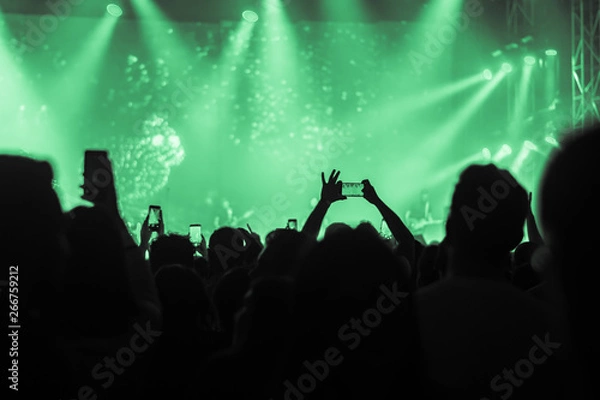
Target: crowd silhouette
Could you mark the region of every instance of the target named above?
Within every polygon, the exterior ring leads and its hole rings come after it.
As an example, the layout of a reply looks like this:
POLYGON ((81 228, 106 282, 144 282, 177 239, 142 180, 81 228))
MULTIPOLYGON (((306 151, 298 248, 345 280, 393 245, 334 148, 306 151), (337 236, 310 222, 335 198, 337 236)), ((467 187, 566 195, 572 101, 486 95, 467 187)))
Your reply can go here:
MULTIPOLYGON (((200 243, 192 243, 188 236, 165 232, 162 221, 155 230, 144 220, 138 238, 132 237, 120 213, 111 163, 104 163, 110 183, 89 199, 92 205, 64 211, 52 186, 53 167, 47 162, 20 156, 0 155, 3 221, 0 235, 2 267, 18 266, 19 331, 18 390, 27 398, 68 399, 290 399, 573 399, 592 398, 599 369, 598 325, 594 323, 598 282, 597 249, 599 214, 595 208, 599 186, 600 127, 569 133, 547 161, 538 193, 529 193, 510 172, 493 165, 470 165, 462 171, 453 192, 443 241, 425 244, 415 238, 407 223, 380 198, 370 180, 362 181, 364 199, 379 210, 393 237, 385 240, 369 222, 353 227, 341 222, 322 227, 327 211, 345 200, 338 170, 322 176, 321 198, 301 229, 275 229, 263 238, 245 227, 229 226, 218 229, 200 243)), ((2 289, 3 304, 10 304, 7 284, 2 289)), ((7 312, 2 311, 3 325, 10 326, 7 312)))

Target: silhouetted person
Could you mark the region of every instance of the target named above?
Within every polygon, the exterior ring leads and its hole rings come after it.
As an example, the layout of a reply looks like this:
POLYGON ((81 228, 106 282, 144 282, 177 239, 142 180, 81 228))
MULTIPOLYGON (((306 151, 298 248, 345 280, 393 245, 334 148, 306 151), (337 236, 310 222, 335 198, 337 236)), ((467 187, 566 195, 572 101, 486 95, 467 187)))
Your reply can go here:
POLYGON ((573 365, 573 389, 579 389, 572 398, 586 397, 597 391, 594 383, 600 371, 598 360, 600 356, 600 347, 597 342, 600 332, 595 320, 598 310, 597 288, 600 277, 598 266, 598 251, 600 218, 598 212, 598 195, 600 187, 600 159, 597 154, 600 147, 600 127, 596 126, 581 132, 577 131, 565 136, 560 148, 551 155, 542 177, 539 202, 540 223, 547 248, 547 267, 554 271, 562 293, 554 293, 554 297, 566 297, 566 308, 576 352, 575 359, 578 365, 573 365))
POLYGON ((413 358, 409 353, 416 348, 416 326, 410 317, 410 295, 406 290, 410 285, 410 276, 371 225, 361 224, 355 229, 341 231, 323 239, 303 261, 302 266, 295 278, 292 321, 280 380, 276 385, 274 398, 297 397, 304 392, 305 399, 324 399, 335 398, 354 399, 375 398, 380 399, 395 398, 412 384, 413 358), (321 377, 308 393, 302 377, 312 365, 319 369, 321 377))
MULTIPOLYGON (((63 374, 69 375, 71 368, 57 344, 58 331, 61 312, 58 295, 62 289, 63 275, 69 250, 64 230, 61 206, 52 184, 54 173, 50 163, 19 156, 0 155, 0 187, 2 191, 0 198, 0 208, 3 212, 0 234, 0 266, 3 271, 3 279, 9 280, 9 285, 18 284, 18 292, 12 291, 13 297, 9 299, 10 286, 1 292, 3 308, 0 319, 2 326, 10 332, 7 326, 18 324, 21 328, 18 333, 19 348, 18 353, 18 392, 13 392, 26 398, 38 398, 45 397, 58 398, 63 395, 66 384, 63 374), (8 306, 16 293, 18 300, 18 313, 12 314, 16 321, 8 320, 10 310, 8 306), (39 360, 52 360, 52 368, 39 360)), ((5 379, 12 374, 3 370, 3 386, 15 383, 5 379)))
POLYGON ((417 263, 418 276, 417 279, 417 287, 423 287, 428 285, 441 279, 441 274, 437 267, 438 256, 440 249, 440 245, 427 245, 424 249, 417 263))
POLYGON ((563 386, 559 377, 562 372, 561 350, 565 350, 563 332, 559 329, 557 312, 513 285, 506 276, 511 264, 511 251, 522 241, 528 206, 527 193, 508 171, 498 169, 493 165, 472 165, 462 172, 453 194, 451 207, 446 226, 447 271, 444 279, 420 289, 417 293, 416 303, 423 346, 428 395, 432 398, 458 399, 483 397, 520 399, 543 398, 561 398, 563 386), (529 360, 535 374, 527 372, 510 373, 521 359, 529 360))
POLYGON ((162 266, 166 265, 177 264, 183 265, 189 268, 194 268, 194 256, 195 250, 194 246, 190 241, 188 237, 180 234, 169 234, 157 237, 150 245, 149 258, 151 271, 156 274, 162 266))
POLYGON ((253 234, 242 228, 222 227, 213 232, 209 239, 208 254, 208 263, 211 276, 209 280, 207 289, 210 296, 218 280, 228 271, 235 268, 243 268, 247 270, 251 270, 255 267, 262 248, 258 235, 253 234))
POLYGON ((282 277, 294 275, 298 266, 298 260, 317 242, 305 234, 292 229, 278 229, 268 234, 266 240, 265 247, 259 256, 256 268, 253 269, 250 274, 253 279, 260 277, 274 277, 278 276, 282 277))
POLYGON ((196 379, 190 382, 189 399, 268 399, 273 393, 272 388, 281 382, 281 366, 285 347, 290 334, 291 312, 291 301, 293 282, 289 277, 270 276, 256 279, 250 285, 235 319, 235 332, 233 342, 230 347, 215 354, 197 371, 196 379))
POLYGON ((207 357, 223 345, 212 332, 208 317, 211 312, 211 303, 205 291, 203 282, 194 270, 185 265, 164 265, 156 275, 156 283, 160 299, 163 306, 163 322, 162 333, 152 351, 151 365, 145 379, 143 398, 151 399, 180 398, 185 394, 187 387, 194 376, 195 371, 207 357))
POLYGON ((517 246, 513 254, 513 261, 512 282, 518 287, 524 290, 529 290, 542 283, 542 279, 539 273, 535 271, 532 265, 532 259, 534 252, 538 249, 540 245, 530 242, 523 242, 517 246))
MULTIPOLYGON (((105 210, 98 207, 77 207, 67 214, 67 226, 66 231, 71 251, 65 272, 64 288, 61 294, 61 320, 60 335, 65 338, 64 350, 75 370, 71 381, 70 396, 76 396, 80 386, 99 387, 98 381, 91 379, 90 372, 106 355, 113 354, 126 343, 130 336, 130 332, 141 312, 135 300, 128 274, 126 252, 122 245, 118 227, 105 210)), ((102 391, 100 398, 124 398, 134 395, 133 369, 131 367, 128 372, 114 381, 106 391, 102 391)))
POLYGON ((237 267, 226 272, 219 280, 216 285, 212 296, 212 300, 217 313, 220 329, 225 337, 228 344, 232 342, 233 338, 236 313, 240 310, 243 304, 245 294, 249 288, 251 280, 247 268, 237 267))

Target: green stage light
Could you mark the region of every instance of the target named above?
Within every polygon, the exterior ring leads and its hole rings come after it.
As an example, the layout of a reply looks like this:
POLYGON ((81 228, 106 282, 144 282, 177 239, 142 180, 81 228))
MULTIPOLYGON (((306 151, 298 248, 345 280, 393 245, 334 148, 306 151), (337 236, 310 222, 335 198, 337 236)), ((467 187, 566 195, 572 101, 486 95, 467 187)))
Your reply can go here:
POLYGON ((526 44, 533 41, 535 39, 531 36, 527 36, 521 39, 521 43, 526 44))
POLYGON ((512 148, 507 144, 503 144, 501 148, 498 151, 493 157, 493 161, 494 163, 498 163, 506 158, 512 154, 512 148))
POLYGON ((493 76, 493 74, 491 70, 489 69, 487 69, 483 71, 483 78, 487 80, 492 80, 493 76))
POLYGON ((545 141, 549 144, 555 147, 559 147, 559 143, 555 138, 551 136, 547 136, 546 138, 545 136, 545 141))
POLYGON ((123 11, 120 6, 117 5, 113 3, 112 3, 107 6, 107 11, 110 15, 115 17, 119 17, 123 15, 123 11))
POLYGON ((492 156, 491 152, 489 148, 484 148, 481 153, 484 160, 491 160, 492 156))
POLYGON ((555 56, 559 53, 555 50, 553 49, 550 49, 546 50, 545 54, 548 56, 555 56))
POLYGON ((530 141, 525 141, 524 143, 524 147, 529 150, 534 151, 536 151, 538 149, 537 145, 530 141))
POLYGON ((506 73, 509 73, 513 71, 513 68, 511 64, 505 62, 505 63, 502 64, 502 71, 506 73))
POLYGON ((535 65, 536 61, 535 57, 531 56, 526 56, 524 59, 526 65, 532 66, 535 65))
POLYGON ((259 19, 259 17, 257 13, 253 11, 249 10, 247 10, 242 13, 242 17, 247 21, 251 23, 256 23, 259 19))

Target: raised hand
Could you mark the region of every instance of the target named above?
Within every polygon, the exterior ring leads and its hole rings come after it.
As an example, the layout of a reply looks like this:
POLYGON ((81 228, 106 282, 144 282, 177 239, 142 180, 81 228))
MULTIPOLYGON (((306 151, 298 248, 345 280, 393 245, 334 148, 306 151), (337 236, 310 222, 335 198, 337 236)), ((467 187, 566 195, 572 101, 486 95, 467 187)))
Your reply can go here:
POLYGON ((93 172, 98 176, 98 181, 94 181, 91 177, 82 187, 89 185, 93 186, 88 188, 91 192, 82 196, 83 199, 91 202, 96 206, 104 209, 109 212, 113 216, 119 216, 117 195, 116 190, 114 176, 114 172, 111 160, 106 156, 103 155, 98 157, 98 161, 102 166, 97 170, 93 172))
POLYGON ((149 215, 147 215, 141 226, 140 231, 140 247, 147 249, 152 235, 152 232, 149 227, 149 215))
POLYGON ((370 203, 376 205, 381 202, 381 200, 373 187, 368 179, 366 179, 362 181, 363 187, 363 193, 365 200, 366 200, 370 203))
POLYGON ((330 204, 336 201, 343 200, 347 199, 347 197, 342 195, 342 182, 338 180, 341 171, 333 169, 327 181, 325 179, 325 175, 322 171, 321 175, 322 181, 321 200, 329 204, 330 204))
POLYGON ((242 234, 242 236, 246 243, 246 248, 251 245, 253 245, 257 248, 259 248, 262 250, 263 246, 259 235, 253 232, 251 232, 246 229, 242 227, 238 228, 238 229, 242 234))
POLYGON ((165 234, 164 217, 163 219, 162 209, 160 209, 159 212, 159 217, 157 233, 159 236, 163 236, 165 234))
POLYGON ((529 211, 531 215, 532 213, 532 192, 529 192, 528 197, 529 211))
POLYGON ((526 224, 529 241, 540 245, 544 243, 544 240, 540 232, 533 212, 532 201, 532 192, 529 192, 528 197, 528 212, 526 222, 526 224))
POLYGON ((206 258, 208 253, 207 244, 206 240, 203 234, 201 234, 201 242, 197 245, 195 246, 195 250, 201 255, 206 258))

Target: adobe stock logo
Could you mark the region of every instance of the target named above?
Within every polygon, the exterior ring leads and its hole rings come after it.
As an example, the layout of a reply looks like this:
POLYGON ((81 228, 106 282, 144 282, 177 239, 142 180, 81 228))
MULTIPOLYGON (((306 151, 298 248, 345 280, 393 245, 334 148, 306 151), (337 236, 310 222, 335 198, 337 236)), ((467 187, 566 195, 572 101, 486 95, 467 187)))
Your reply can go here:
POLYGON ((64 21, 72 14, 74 5, 75 6, 81 5, 85 0, 59 0, 55 2, 49 0, 45 2, 46 8, 51 12, 43 15, 37 19, 37 24, 30 19, 26 21, 27 31, 25 37, 25 41, 29 51, 32 48, 41 46, 45 41, 48 35, 54 32, 58 29, 60 22, 64 21))
POLYGON ((500 173, 504 178, 494 182, 488 190, 480 186, 477 190, 480 196, 477 202, 477 209, 464 205, 459 209, 468 226, 470 231, 474 230, 476 221, 485 219, 489 215, 498 207, 499 201, 506 199, 509 195, 512 187, 513 189, 519 187, 519 183, 508 173, 505 171, 500 171, 500 173))
POLYGON ((409 293, 398 290, 398 285, 395 281, 390 289, 385 284, 379 287, 382 294, 378 297, 375 307, 365 310, 359 318, 352 318, 338 329, 338 338, 344 346, 331 346, 324 351, 323 358, 310 363, 307 359, 302 364, 307 372, 300 375, 295 382, 287 380, 283 383, 286 389, 284 395, 284 400, 301 400, 316 389, 318 382, 323 382, 328 376, 332 367, 339 366, 344 360, 343 350, 345 346, 348 351, 352 351, 358 348, 363 338, 370 336, 375 329, 381 324, 384 316, 390 314, 400 306, 409 293))
MULTIPOLYGON (((504 392, 500 396, 502 400, 507 400, 513 394, 514 388, 518 388, 522 386, 525 379, 529 378, 534 374, 535 366, 539 366, 547 361, 549 357, 553 355, 554 351, 561 347, 561 343, 555 342, 550 342, 549 333, 546 333, 543 341, 536 334, 531 338, 535 344, 529 351, 527 358, 520 359, 515 363, 514 367, 509 369, 504 368, 501 375, 497 375, 490 381, 490 388, 496 393, 504 392)), ((481 400, 491 400, 486 397, 482 397, 481 400)))
POLYGON ((456 41, 458 34, 466 31, 469 27, 472 19, 479 17, 484 13, 484 8, 480 0, 466 0, 464 9, 454 15, 449 15, 445 18, 447 23, 439 23, 434 31, 428 31, 425 34, 422 52, 412 50, 408 55, 410 61, 414 71, 420 75, 424 66, 433 64, 434 59, 438 58, 443 54, 447 47, 451 45, 456 41))
MULTIPOLYGON (((147 351, 152 344, 162 335, 162 331, 156 331, 152 329, 150 321, 147 321, 144 329, 138 322, 133 327, 135 333, 131 336, 128 346, 121 347, 116 353, 114 357, 106 357, 94 366, 91 372, 91 376, 97 381, 106 380, 100 384, 102 389, 106 390, 112 386, 116 379, 115 374, 119 376, 123 374, 126 368, 130 367, 135 362, 137 357, 147 351)), ((78 388, 77 393, 77 397, 71 400, 98 400, 100 394, 92 386, 85 385, 78 388)), ((102 394, 101 398, 106 397, 102 394)))
POLYGON ((103 165, 104 168, 100 167, 96 168, 92 171, 86 171, 92 174, 89 176, 85 175, 84 171, 84 183, 82 187, 84 190, 84 199, 88 201, 93 201, 98 197, 102 190, 110 186, 113 182, 113 175, 110 170, 112 170, 110 161, 103 155, 90 155, 90 157, 96 157, 96 162, 103 165))

